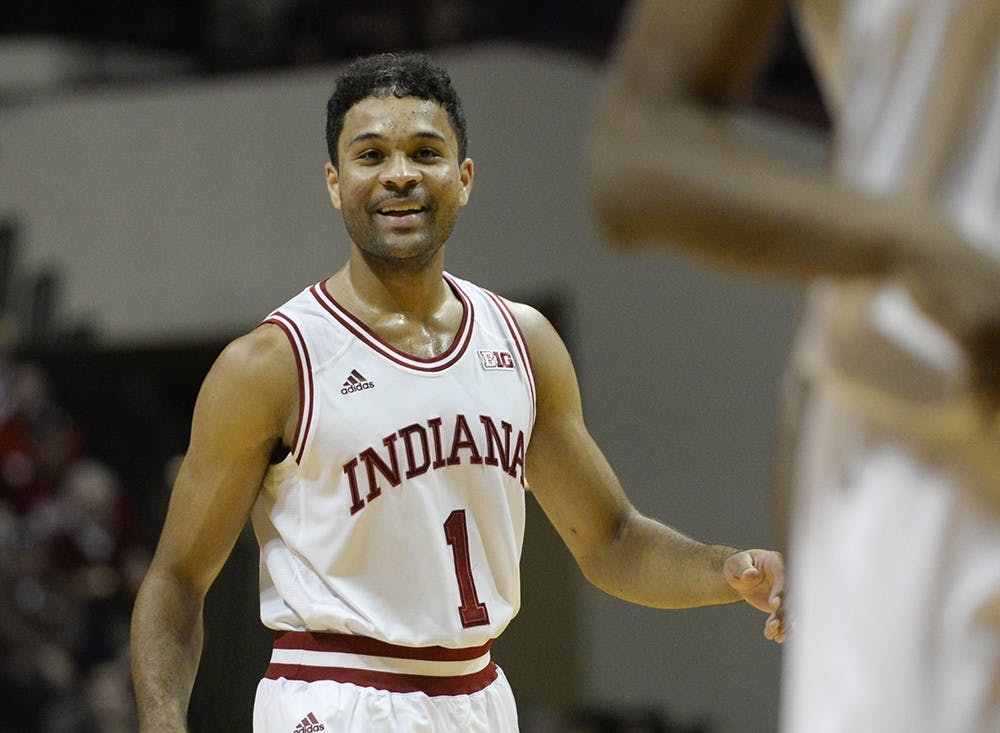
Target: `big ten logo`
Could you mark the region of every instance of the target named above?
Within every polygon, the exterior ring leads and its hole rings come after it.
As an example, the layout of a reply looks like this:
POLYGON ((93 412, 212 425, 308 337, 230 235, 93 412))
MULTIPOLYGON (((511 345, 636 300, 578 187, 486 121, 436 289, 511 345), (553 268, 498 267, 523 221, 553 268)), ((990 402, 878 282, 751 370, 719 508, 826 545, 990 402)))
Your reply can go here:
POLYGON ((487 370, 511 370, 515 369, 515 363, 513 357, 509 351, 497 351, 479 350, 478 353, 483 368, 487 370))

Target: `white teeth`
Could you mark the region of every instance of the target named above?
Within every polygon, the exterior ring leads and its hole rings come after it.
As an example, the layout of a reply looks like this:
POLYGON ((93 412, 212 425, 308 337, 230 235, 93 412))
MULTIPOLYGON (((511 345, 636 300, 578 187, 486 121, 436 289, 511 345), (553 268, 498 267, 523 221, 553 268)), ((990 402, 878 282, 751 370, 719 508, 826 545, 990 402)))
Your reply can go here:
POLYGON ((417 213, 423 210, 423 207, 410 205, 400 206, 402 207, 387 206, 379 208, 378 212, 382 214, 387 214, 392 213, 396 214, 401 213, 417 213))

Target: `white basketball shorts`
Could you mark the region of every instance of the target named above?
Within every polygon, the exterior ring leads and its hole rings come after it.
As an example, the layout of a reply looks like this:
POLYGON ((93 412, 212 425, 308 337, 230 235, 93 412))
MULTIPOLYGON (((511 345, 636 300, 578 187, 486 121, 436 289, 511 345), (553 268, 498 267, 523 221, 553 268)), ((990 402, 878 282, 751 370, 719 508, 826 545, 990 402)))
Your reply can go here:
POLYGON ((253 733, 518 733, 517 716, 513 694, 503 672, 490 660, 489 643, 477 648, 403 647, 363 637, 340 634, 289 631, 278 633, 270 665, 256 692, 253 733))

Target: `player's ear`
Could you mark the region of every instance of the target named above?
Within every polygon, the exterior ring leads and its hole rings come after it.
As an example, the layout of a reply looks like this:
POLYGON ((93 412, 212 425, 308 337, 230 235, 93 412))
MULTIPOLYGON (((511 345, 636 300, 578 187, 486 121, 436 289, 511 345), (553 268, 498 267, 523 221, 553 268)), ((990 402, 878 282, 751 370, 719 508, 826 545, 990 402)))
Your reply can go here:
POLYGON ((333 166, 331 162, 327 162, 325 167, 327 187, 332 204, 337 210, 341 209, 341 199, 339 189, 339 175, 337 169, 333 166))
POLYGON ((463 206, 468 203, 472 188, 474 176, 474 167, 473 162, 470 158, 466 158, 460 165, 460 182, 461 190, 459 198, 459 205, 463 206))

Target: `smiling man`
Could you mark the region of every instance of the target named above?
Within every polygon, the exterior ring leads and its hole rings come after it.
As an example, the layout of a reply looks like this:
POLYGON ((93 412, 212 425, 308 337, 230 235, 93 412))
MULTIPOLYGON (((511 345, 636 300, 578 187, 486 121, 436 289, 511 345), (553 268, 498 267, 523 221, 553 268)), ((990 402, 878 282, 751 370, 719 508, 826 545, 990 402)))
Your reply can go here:
POLYGON ((745 601, 769 614, 765 636, 783 640, 782 559, 777 553, 701 544, 637 512, 587 431, 572 365, 562 340, 539 313, 449 274, 443 270, 444 245, 473 187, 464 116, 447 74, 420 55, 387 54, 359 60, 345 69, 328 104, 326 179, 332 204, 341 211, 351 242, 347 264, 275 310, 257 329, 228 345, 207 376, 195 407, 190 446, 178 476, 159 546, 134 608, 132 660, 141 731, 186 731, 187 706, 201 653, 203 600, 249 516, 261 547, 261 619, 275 634, 274 652, 255 699, 256 733, 410 731, 508 733, 518 729, 510 685, 490 657, 490 646, 520 608, 519 563, 524 525, 524 491, 530 488, 590 582, 623 599, 664 609, 745 601))

